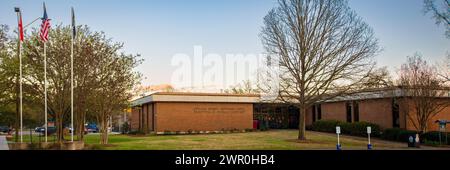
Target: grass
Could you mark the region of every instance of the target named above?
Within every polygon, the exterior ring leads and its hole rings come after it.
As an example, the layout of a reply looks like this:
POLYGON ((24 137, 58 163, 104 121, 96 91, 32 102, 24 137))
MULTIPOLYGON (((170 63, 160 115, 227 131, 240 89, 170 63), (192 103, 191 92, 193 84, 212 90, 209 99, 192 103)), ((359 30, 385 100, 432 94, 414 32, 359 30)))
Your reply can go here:
MULTIPOLYGON (((221 134, 182 135, 154 135, 140 136, 118 135, 110 135, 109 140, 109 145, 105 146, 99 145, 100 136, 94 134, 85 136, 85 143, 97 149, 118 150, 229 150, 292 150, 315 149, 335 149, 337 140, 335 134, 307 131, 306 136, 308 140, 304 141, 300 141, 296 140, 298 130, 270 130, 271 131, 241 133, 221 134)), ((365 150, 367 146, 367 138, 347 136, 341 136, 341 144, 343 149, 360 149, 365 150)), ((372 142, 374 149, 407 149, 407 143, 390 142, 377 139, 373 139, 372 142)), ((28 137, 24 136, 24 141, 29 141, 29 134, 28 137)), ((70 140, 70 137, 65 138, 70 140)))

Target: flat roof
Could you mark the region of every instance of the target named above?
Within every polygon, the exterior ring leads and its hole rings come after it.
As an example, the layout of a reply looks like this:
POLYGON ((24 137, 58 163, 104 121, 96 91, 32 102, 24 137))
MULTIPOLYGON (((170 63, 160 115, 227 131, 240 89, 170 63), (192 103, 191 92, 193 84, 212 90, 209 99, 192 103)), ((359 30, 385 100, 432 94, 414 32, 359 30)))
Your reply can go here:
POLYGON ((159 102, 202 102, 223 103, 256 103, 259 101, 260 95, 256 94, 239 94, 217 93, 202 93, 194 92, 196 93, 188 92, 158 92, 142 97, 132 101, 131 104, 133 106, 137 106, 148 103, 159 102))
MULTIPOLYGON (((138 106, 148 103, 161 102, 192 102, 225 103, 280 103, 280 100, 270 101, 262 101, 259 94, 241 94, 219 93, 210 93, 188 92, 157 92, 131 101, 131 107, 138 106)), ((402 97, 406 96, 404 89, 395 87, 393 88, 387 88, 367 90, 357 92, 345 95, 335 97, 332 99, 317 101, 326 103, 331 102, 339 102, 359 100, 378 99, 396 97, 402 97)), ((446 89, 438 89, 440 94, 438 98, 450 98, 450 90, 446 89)))

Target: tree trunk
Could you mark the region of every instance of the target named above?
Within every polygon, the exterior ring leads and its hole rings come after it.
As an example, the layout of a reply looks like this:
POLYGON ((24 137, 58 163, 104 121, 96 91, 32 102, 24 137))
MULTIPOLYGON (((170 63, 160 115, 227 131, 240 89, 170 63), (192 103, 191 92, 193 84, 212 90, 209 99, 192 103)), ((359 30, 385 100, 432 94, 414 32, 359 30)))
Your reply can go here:
POLYGON ((101 121, 100 119, 101 125, 101 130, 100 128, 101 134, 101 144, 107 144, 108 142, 108 131, 107 116, 101 116, 101 121))
POLYGON ((86 113, 85 112, 83 109, 84 108, 84 104, 79 103, 77 106, 76 119, 75 123, 77 139, 80 141, 83 141, 84 139, 84 118, 86 113))
POLYGON ((300 110, 299 117, 299 127, 298 140, 306 140, 306 137, 305 132, 306 132, 305 125, 306 127, 305 123, 306 107, 302 106, 301 106, 299 110, 300 110))
POLYGON ((79 141, 83 141, 84 139, 84 133, 85 129, 84 125, 85 123, 84 121, 85 113, 82 111, 78 113, 80 115, 77 115, 77 119, 75 127, 76 125, 77 129, 76 130, 77 134, 77 138, 79 141))
POLYGON ((57 141, 58 143, 62 143, 64 139, 64 132, 63 121, 63 117, 61 113, 56 113, 55 116, 56 114, 55 122, 56 120, 55 124, 57 129, 56 133, 57 141))

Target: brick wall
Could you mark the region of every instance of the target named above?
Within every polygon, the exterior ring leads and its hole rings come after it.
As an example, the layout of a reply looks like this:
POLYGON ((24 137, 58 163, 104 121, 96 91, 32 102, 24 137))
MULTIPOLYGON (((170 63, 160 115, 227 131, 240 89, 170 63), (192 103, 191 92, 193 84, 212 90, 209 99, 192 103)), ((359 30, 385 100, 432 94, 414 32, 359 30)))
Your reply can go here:
POLYGON ((203 131, 214 131, 238 129, 248 129, 252 128, 253 114, 253 104, 225 103, 177 103, 173 102, 167 103, 160 102, 155 104, 156 132, 173 131, 186 131, 190 130, 203 131))
MULTIPOLYGON (((383 128, 392 128, 393 125, 392 120, 392 116, 391 99, 376 99, 372 100, 365 100, 357 101, 359 109, 359 121, 364 121, 374 123, 379 125, 383 128)), ((337 120, 345 122, 347 121, 347 114, 346 105, 347 101, 340 102, 321 103, 322 113, 322 120, 337 120)), ((307 124, 312 123, 312 110, 310 107, 308 110, 308 115, 307 124)), ((354 123, 354 113, 352 110, 352 120, 354 123)), ((316 118, 318 113, 316 111, 316 118)))
POLYGON ((333 103, 324 103, 321 105, 322 109, 322 120, 333 120, 346 121, 346 107, 345 102, 335 102, 333 103))
MULTIPOLYGON (((437 114, 433 117, 429 119, 428 124, 428 131, 439 131, 439 125, 434 121, 439 120, 450 120, 450 105, 442 110, 437 114)), ((406 115, 407 129, 410 130, 416 130, 416 129, 412 121, 414 120, 414 121, 418 120, 414 117, 416 116, 415 110, 413 107, 414 105, 409 100, 410 111, 409 109, 410 113, 408 117, 408 114, 407 116, 405 110, 402 110, 404 115, 406 115), (409 116, 410 116, 412 117, 410 118, 409 116)), ((447 124, 446 128, 447 132, 450 132, 450 124, 447 124)), ((444 100, 449 100, 447 99, 441 99, 444 100)))
MULTIPOLYGON (((385 128, 392 128, 393 126, 392 104, 392 100, 390 99, 376 99, 372 100, 368 100, 358 101, 359 105, 359 120, 374 123, 380 125, 380 127, 385 128)), ((402 122, 400 122, 401 126, 402 122)))
POLYGON ((132 110, 131 116, 130 118, 131 130, 138 130, 139 128, 139 115, 140 117, 139 112, 140 108, 138 107, 133 107, 132 110))
POLYGON ((138 107, 134 107, 132 108, 131 121, 130 119, 131 125, 131 130, 139 130, 145 133, 149 133, 149 132, 153 131, 153 104, 143 104, 142 106, 138 107))

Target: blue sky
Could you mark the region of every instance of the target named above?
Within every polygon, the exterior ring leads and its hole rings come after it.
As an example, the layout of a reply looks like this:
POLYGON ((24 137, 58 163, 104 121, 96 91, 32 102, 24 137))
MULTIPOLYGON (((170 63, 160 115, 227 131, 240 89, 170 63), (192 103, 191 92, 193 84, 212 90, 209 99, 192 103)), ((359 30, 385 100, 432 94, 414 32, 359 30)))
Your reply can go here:
MULTIPOLYGON (((229 53, 257 54, 265 52, 258 36, 263 25, 262 21, 267 12, 276 5, 276 1, 272 0, 132 0, 128 1, 112 0, 45 0, 48 14, 53 24, 57 23, 70 24, 70 6, 75 8, 77 24, 89 25, 94 31, 103 31, 115 41, 124 42, 125 47, 124 51, 128 53, 140 53, 146 61, 136 69, 145 75, 144 85, 170 83, 170 74, 176 68, 171 65, 171 57, 178 53, 193 54, 193 46, 201 44, 204 53, 216 53, 222 55, 229 53)), ((393 71, 399 68, 406 60, 406 56, 419 52, 424 55, 425 59, 432 63, 439 62, 450 49, 450 40, 445 38, 443 26, 436 26, 430 16, 423 14, 423 0, 350 0, 350 7, 356 11, 374 30, 384 51, 374 58, 380 66, 386 66, 393 71)), ((0 24, 6 24, 15 27, 17 23, 13 7, 18 6, 22 7, 24 23, 26 23, 42 15, 42 1, 30 0, 0 0, 0 24)), ((40 23, 36 23, 31 26, 38 27, 40 23)))

